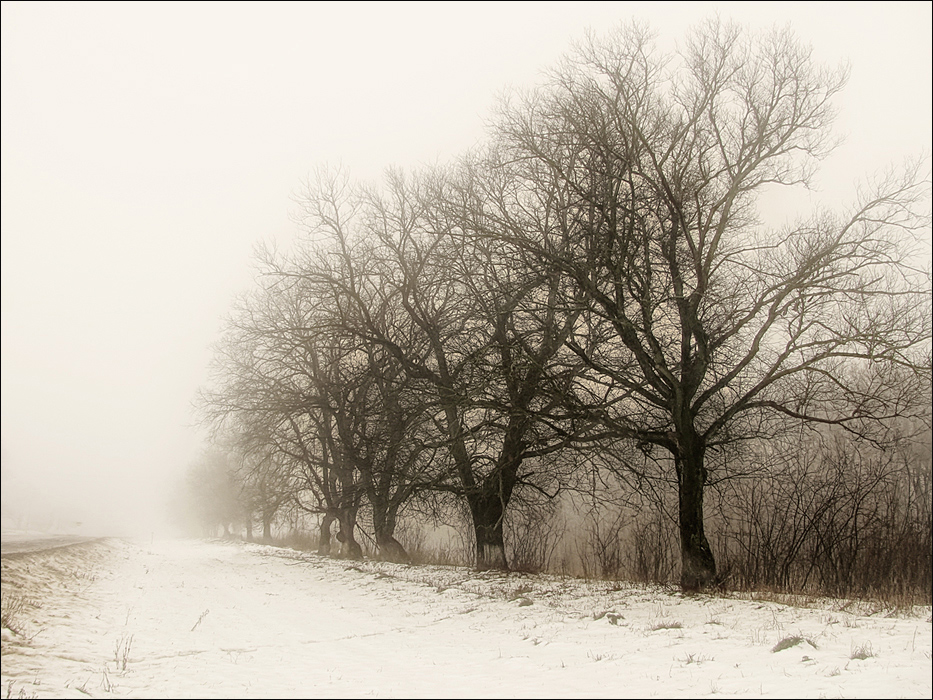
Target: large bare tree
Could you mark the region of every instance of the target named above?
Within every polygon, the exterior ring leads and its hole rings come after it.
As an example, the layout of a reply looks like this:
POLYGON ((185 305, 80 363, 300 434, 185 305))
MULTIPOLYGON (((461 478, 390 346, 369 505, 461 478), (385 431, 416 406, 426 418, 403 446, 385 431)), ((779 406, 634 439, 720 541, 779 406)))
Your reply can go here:
POLYGON ((489 235, 498 235, 544 272, 558 271, 573 291, 563 303, 585 308, 567 345, 586 366, 573 391, 577 404, 608 430, 651 452, 655 447, 667 455, 678 485, 683 588, 698 589, 716 581, 716 565, 704 528, 704 492, 718 447, 775 430, 776 418, 838 425, 857 436, 880 441, 885 419, 912 415, 925 407, 930 377, 930 278, 916 270, 918 242, 929 252, 929 175, 916 164, 880 178, 859 193, 859 203, 844 213, 821 212, 780 229, 762 225, 756 215, 756 199, 772 186, 809 184, 817 163, 834 147, 832 99, 846 83, 846 70, 824 70, 788 30, 750 35, 733 26, 713 20, 695 29, 677 55, 661 55, 647 30, 632 24, 603 39, 589 38, 536 89, 505 103, 495 123, 495 140, 484 165, 495 187, 474 178, 489 235), (534 212, 548 211, 543 223, 534 212))

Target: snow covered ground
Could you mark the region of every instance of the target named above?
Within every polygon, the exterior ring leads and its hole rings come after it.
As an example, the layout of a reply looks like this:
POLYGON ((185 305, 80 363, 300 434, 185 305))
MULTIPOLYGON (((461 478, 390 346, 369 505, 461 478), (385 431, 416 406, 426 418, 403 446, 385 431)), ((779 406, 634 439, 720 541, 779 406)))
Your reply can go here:
POLYGON ((519 574, 483 574, 455 567, 410 567, 374 562, 355 563, 254 544, 191 540, 143 542, 109 540, 45 552, 3 557, 2 693, 7 697, 613 697, 696 697, 716 695, 768 697, 931 697, 931 609, 907 612, 829 601, 796 606, 770 601, 700 595, 691 597, 659 588, 519 574))

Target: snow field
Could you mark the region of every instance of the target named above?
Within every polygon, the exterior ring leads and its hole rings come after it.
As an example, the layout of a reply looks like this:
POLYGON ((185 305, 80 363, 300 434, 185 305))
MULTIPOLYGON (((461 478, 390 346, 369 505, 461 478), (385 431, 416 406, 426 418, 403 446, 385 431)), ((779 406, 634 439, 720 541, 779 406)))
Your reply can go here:
POLYGON ((837 601, 810 602, 806 607, 731 597, 689 596, 659 588, 536 575, 485 573, 454 567, 411 567, 378 562, 349 562, 255 544, 182 540, 141 543, 112 540, 44 553, 3 557, 3 599, 26 601, 11 630, 2 629, 2 692, 11 697, 616 697, 931 697, 931 608, 898 612, 837 601))

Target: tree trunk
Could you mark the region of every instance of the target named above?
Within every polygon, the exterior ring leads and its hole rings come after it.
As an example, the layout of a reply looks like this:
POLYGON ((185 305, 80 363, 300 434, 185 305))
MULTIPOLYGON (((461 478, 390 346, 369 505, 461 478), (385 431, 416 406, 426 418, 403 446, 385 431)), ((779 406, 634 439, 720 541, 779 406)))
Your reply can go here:
POLYGON ((355 539, 354 532, 356 522, 356 507, 343 508, 338 516, 339 529, 336 536, 341 545, 340 550, 341 557, 358 560, 363 558, 362 548, 355 539))
POLYGON ((467 498, 472 517, 476 542, 476 569, 481 570, 495 570, 508 571, 508 566, 505 554, 503 531, 503 513, 502 500, 497 492, 491 493, 487 492, 480 494, 468 495, 467 498))
POLYGON ((467 496, 472 516, 476 541, 476 568, 482 570, 494 569, 504 571, 509 569, 505 552, 503 530, 505 510, 511 498, 523 456, 524 444, 522 439, 528 424, 527 416, 513 415, 510 420, 497 461, 495 470, 484 479, 480 487, 480 492, 467 496))
POLYGON ((252 541, 253 537, 252 526, 252 522, 251 518, 247 518, 245 523, 246 529, 246 537, 248 541, 252 541))
POLYGON ((375 538, 380 557, 385 560, 397 563, 410 563, 410 558, 402 545, 394 537, 395 515, 384 507, 377 507, 377 503, 373 501, 373 525, 375 538))
POLYGON ((407 564, 411 562, 411 558, 400 542, 399 542, 391 535, 377 533, 375 539, 382 559, 395 563, 402 563, 407 564))
POLYGON ((684 591, 696 591, 706 588, 715 583, 716 577, 716 565, 711 549, 705 534, 703 501, 706 473, 703 461, 703 449, 691 445, 680 457, 675 459, 679 485, 679 522, 682 559, 681 586, 684 591))
POLYGON ((330 555, 331 551, 331 526, 335 519, 333 515, 325 513, 322 518, 319 529, 319 537, 318 554, 324 556, 330 555))
POLYGON ((263 511, 262 522, 263 520, 263 542, 268 544, 272 542, 271 529, 271 523, 273 518, 274 512, 268 511, 263 511))

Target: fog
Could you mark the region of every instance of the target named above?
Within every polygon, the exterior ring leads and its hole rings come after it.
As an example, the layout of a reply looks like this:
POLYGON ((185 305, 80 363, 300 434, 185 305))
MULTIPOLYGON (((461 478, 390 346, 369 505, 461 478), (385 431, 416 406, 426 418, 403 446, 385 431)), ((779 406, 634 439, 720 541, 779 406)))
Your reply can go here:
MULTIPOLYGON (((285 244, 295 235, 291 196, 317 165, 342 162, 356 177, 375 180, 388 165, 411 168, 452 159, 481 140, 498 93, 510 86, 528 86, 591 27, 598 33, 635 16, 659 30, 661 43, 672 48, 690 25, 716 12, 754 28, 790 24, 826 63, 850 62, 852 77, 839 101, 838 131, 847 140, 823 165, 815 197, 834 206, 853 197, 855 179, 931 149, 931 3, 919 3, 355 3, 66 4, 4 2, 2 6, 2 411, 3 525, 108 534, 147 532, 163 524, 171 490, 207 441, 191 407, 198 388, 207 381, 212 346, 236 295, 251 287, 253 248, 260 240, 285 244)), ((805 199, 771 201, 771 217, 791 216, 805 199)))

